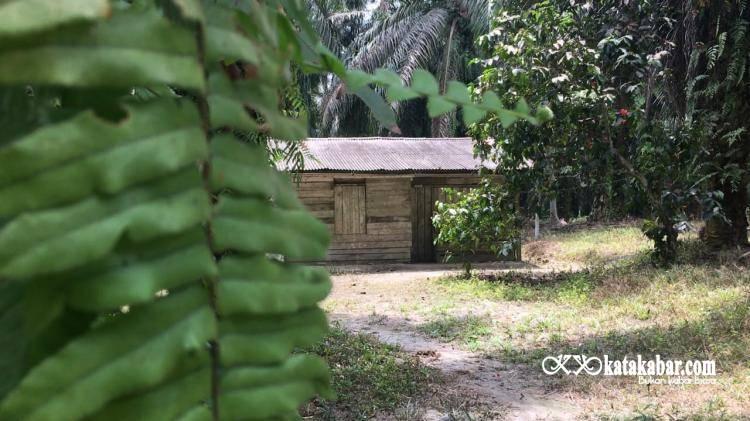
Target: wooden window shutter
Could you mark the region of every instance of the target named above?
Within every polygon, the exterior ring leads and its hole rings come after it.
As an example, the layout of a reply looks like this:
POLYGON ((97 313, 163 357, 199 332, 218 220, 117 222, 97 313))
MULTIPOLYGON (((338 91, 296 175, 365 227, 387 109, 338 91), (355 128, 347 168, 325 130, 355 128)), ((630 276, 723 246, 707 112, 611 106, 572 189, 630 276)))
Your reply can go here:
POLYGON ((366 197, 365 184, 336 184, 334 188, 334 233, 343 235, 350 234, 366 234, 366 197))

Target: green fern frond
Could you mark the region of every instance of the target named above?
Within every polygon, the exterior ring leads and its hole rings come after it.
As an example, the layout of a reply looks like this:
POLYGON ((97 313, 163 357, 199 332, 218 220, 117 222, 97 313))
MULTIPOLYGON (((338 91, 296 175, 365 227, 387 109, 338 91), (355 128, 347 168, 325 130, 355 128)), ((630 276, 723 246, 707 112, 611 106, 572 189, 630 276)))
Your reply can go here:
MULTIPOLYGON (((265 147, 245 143, 225 130, 263 130, 282 139, 303 137, 305 124, 281 113, 277 95, 289 82, 262 68, 274 68, 290 59, 278 53, 296 48, 293 38, 283 40, 270 33, 239 30, 279 19, 279 10, 255 4, 249 14, 187 0, 174 0, 170 14, 145 3, 111 11, 94 1, 48 22, 37 14, 26 15, 13 34, 0 31, 0 84, 82 88, 81 98, 90 88, 172 86, 181 95, 141 97, 137 103, 126 95, 112 98, 119 109, 113 119, 90 109, 69 108, 66 95, 58 103, 71 114, 54 124, 36 128, 0 146, 0 219, 8 221, 0 227, 0 276, 23 300, 1 304, 21 318, 8 318, 20 347, 3 349, 0 359, 18 367, 3 385, 0 419, 133 419, 181 419, 186 417, 234 419, 241 413, 284 418, 314 394, 328 392, 327 369, 317 358, 290 355, 294 347, 310 345, 324 334, 327 322, 316 304, 331 290, 326 272, 269 260, 266 253, 278 253, 297 260, 323 258, 329 236, 324 226, 301 208, 288 182, 271 168, 265 147), (220 63, 240 61, 261 70, 245 80, 231 80, 220 63), (54 329, 66 334, 46 338, 54 329)), ((304 109, 298 99, 291 99, 298 111, 304 109)))

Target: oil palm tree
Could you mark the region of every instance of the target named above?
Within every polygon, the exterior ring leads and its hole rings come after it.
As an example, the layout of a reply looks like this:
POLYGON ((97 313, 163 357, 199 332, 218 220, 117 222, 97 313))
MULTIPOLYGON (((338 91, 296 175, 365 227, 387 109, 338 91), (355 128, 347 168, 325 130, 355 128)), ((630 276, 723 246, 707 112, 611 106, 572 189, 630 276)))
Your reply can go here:
MULTIPOLYGON (((424 68, 436 75, 443 90, 447 81, 453 79, 472 81, 476 76, 468 62, 474 55, 474 38, 488 31, 490 15, 488 0, 382 0, 378 3, 366 2, 364 9, 350 10, 340 17, 358 16, 359 32, 344 44, 330 44, 339 52, 350 68, 371 72, 379 68, 386 68, 397 72, 405 82, 409 83, 415 69, 424 68)), ((365 106, 357 98, 346 94, 345 87, 341 81, 332 78, 326 85, 319 105, 321 121, 320 130, 326 134, 354 135, 371 134, 385 131, 370 116, 365 106)), ((392 105, 397 114, 400 126, 407 135, 447 136, 456 130, 455 116, 449 115, 432 120, 428 120, 424 102, 417 100, 392 105)), ((339 22, 329 18, 326 22, 340 31, 339 22)), ((330 33, 338 32, 329 28, 330 33)))

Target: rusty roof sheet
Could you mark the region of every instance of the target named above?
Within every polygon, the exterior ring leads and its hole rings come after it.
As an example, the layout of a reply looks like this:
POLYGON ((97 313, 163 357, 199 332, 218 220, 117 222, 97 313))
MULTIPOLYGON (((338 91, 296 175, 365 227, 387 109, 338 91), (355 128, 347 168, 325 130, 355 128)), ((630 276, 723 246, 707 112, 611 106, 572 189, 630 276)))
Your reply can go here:
POLYGON ((304 142, 305 154, 305 172, 473 172, 483 167, 491 169, 495 166, 473 156, 473 142, 471 138, 415 138, 393 137, 368 137, 364 138, 309 138, 304 142))

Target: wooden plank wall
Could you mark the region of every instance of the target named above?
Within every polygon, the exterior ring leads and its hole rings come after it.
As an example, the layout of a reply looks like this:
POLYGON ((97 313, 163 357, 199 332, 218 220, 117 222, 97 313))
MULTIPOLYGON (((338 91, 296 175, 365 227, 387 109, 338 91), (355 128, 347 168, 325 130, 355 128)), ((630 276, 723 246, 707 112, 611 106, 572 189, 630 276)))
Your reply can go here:
POLYGON ((319 174, 303 174, 301 181, 297 186, 298 195, 307 208, 317 217, 328 226, 333 236, 327 260, 334 262, 371 262, 376 261, 399 262, 409 262, 411 257, 411 177, 398 175, 379 175, 319 174), (334 183, 365 183, 365 200, 366 232, 361 234, 334 234, 335 211, 334 200, 334 183))

